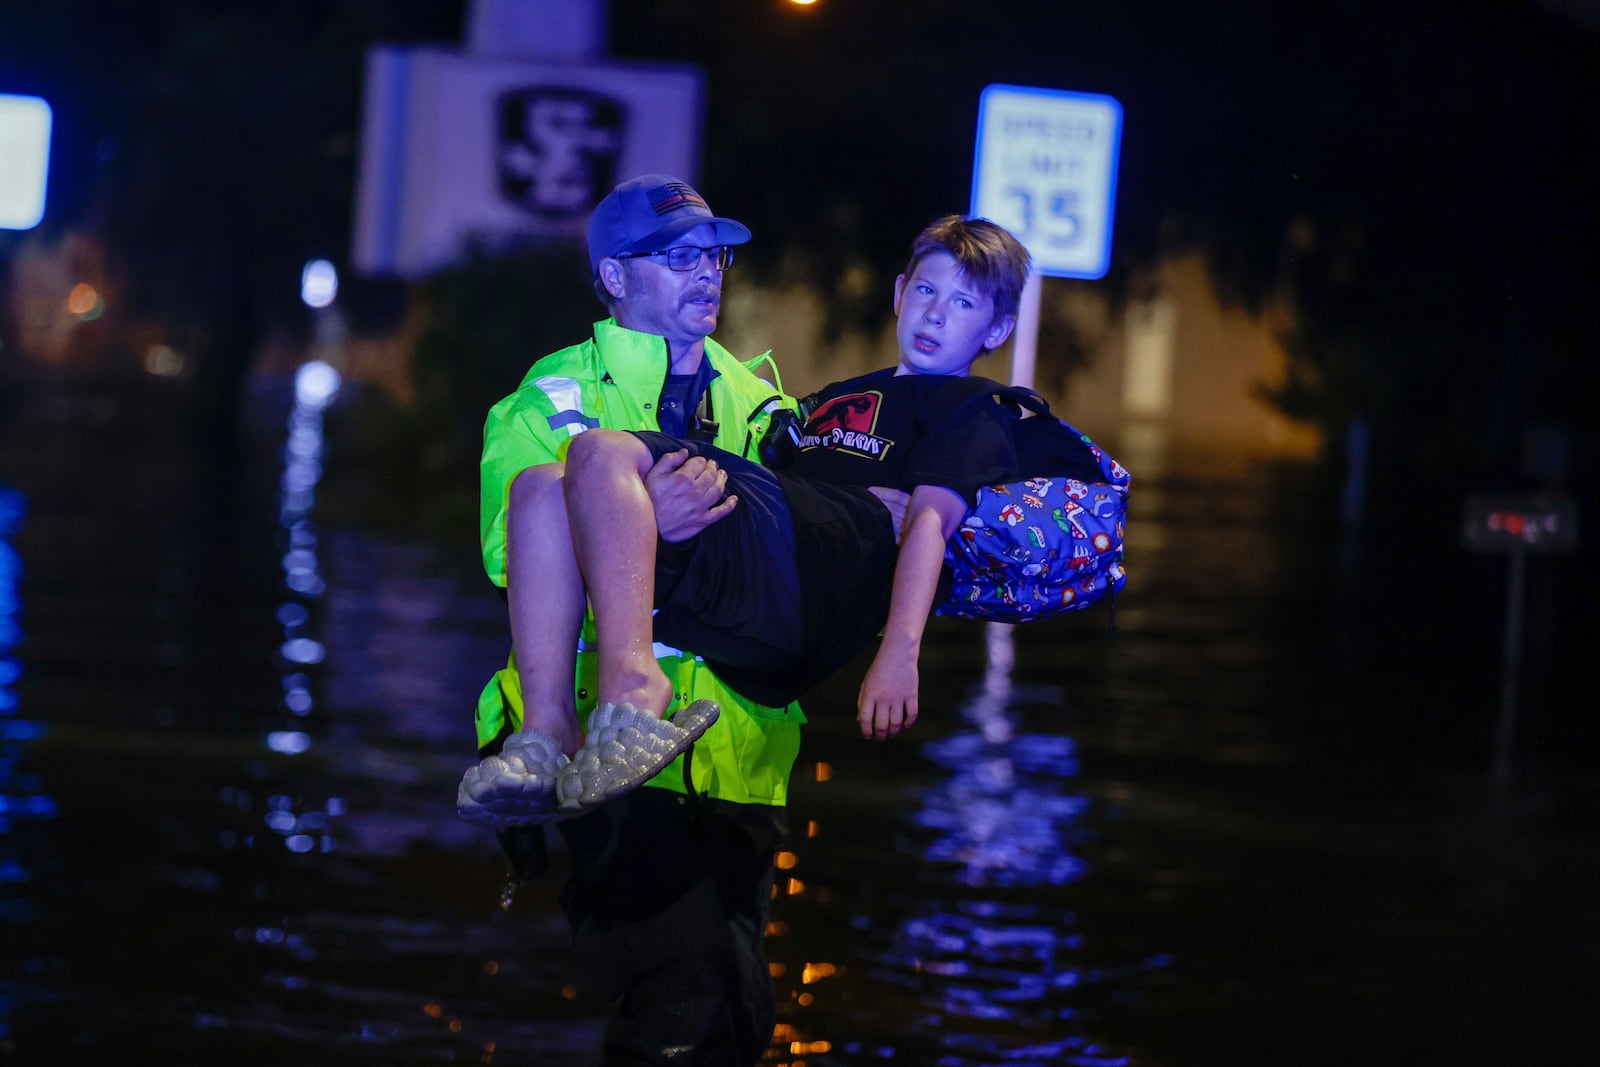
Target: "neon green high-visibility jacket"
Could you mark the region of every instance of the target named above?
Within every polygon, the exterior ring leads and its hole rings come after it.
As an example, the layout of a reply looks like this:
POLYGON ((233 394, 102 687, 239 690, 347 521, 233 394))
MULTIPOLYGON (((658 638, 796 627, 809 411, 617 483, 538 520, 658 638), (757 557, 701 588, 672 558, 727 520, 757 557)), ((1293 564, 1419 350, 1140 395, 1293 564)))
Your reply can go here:
MULTIPOLYGON (((480 531, 483 562, 491 581, 505 587, 505 521, 510 483, 525 468, 564 459, 566 443, 585 429, 659 430, 656 409, 669 364, 666 339, 626 329, 610 319, 595 324, 592 338, 535 362, 516 391, 495 405, 486 419, 481 467, 480 531)), ((718 702, 722 715, 694 747, 691 765, 695 792, 734 802, 783 805, 804 719, 797 703, 774 709, 755 704, 726 687, 702 661, 689 654, 657 644, 656 655, 676 688, 672 711, 701 698, 718 702)), ((709 387, 718 447, 759 462, 758 446, 773 412, 795 402, 752 371, 771 354, 744 363, 708 337, 704 353, 715 374, 709 387)), ((514 656, 483 688, 475 717, 479 747, 492 743, 507 728, 521 728, 522 701, 514 656)), ((580 718, 586 719, 594 704, 596 669, 592 617, 585 620, 575 685, 580 718)), ((647 785, 685 792, 682 756, 647 785)))

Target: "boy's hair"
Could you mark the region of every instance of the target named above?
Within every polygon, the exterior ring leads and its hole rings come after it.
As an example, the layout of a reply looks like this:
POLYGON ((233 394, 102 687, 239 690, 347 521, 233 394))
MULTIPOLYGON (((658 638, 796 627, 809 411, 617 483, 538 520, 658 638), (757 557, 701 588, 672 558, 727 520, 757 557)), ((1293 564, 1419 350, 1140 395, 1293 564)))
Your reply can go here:
POLYGON ((922 258, 933 251, 944 251, 955 259, 963 274, 971 283, 984 289, 993 300, 995 318, 1017 314, 1022 289, 1031 266, 1030 254, 1008 230, 986 219, 952 214, 939 218, 924 229, 913 241, 910 258, 904 272, 907 276, 911 275, 922 258))

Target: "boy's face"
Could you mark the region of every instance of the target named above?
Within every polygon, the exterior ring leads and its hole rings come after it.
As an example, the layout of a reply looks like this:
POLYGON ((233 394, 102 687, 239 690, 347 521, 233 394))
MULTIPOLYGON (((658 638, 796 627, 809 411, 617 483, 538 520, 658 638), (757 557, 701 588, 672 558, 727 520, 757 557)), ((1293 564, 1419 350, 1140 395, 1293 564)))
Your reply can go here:
POLYGON ((896 335, 899 348, 898 374, 968 375, 972 363, 987 350, 1003 343, 1014 325, 1014 316, 995 317, 992 296, 968 281, 954 257, 938 249, 923 256, 908 274, 899 275, 895 284, 896 335))

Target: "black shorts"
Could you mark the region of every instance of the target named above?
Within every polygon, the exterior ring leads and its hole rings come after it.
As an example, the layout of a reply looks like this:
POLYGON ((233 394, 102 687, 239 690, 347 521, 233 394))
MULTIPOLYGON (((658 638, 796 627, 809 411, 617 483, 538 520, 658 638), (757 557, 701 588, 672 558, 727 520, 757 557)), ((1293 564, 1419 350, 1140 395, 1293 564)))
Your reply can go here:
POLYGON ((890 513, 864 488, 795 480, 701 442, 687 442, 651 430, 634 432, 656 458, 681 449, 714 460, 727 474, 727 492, 740 498, 733 512, 687 541, 675 545, 658 541, 654 633, 656 641, 699 655, 733 689, 769 707, 782 707, 847 662, 879 633, 885 620, 896 554, 890 513))
POLYGON ((678 545, 659 541, 655 579, 655 636, 657 641, 751 671, 785 670, 804 652, 804 633, 793 527, 782 488, 773 474, 755 464, 701 442, 688 442, 653 431, 635 432, 656 458, 682 449, 714 460, 727 474, 727 493, 740 499, 731 514, 678 545))

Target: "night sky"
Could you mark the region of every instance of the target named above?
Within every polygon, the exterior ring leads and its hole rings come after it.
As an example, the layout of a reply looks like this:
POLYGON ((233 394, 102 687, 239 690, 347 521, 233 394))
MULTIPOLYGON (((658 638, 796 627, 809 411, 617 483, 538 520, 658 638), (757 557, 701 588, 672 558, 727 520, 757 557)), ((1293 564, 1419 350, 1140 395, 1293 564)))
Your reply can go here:
POLYGON ((1113 2, 872 3, 825 0, 805 10, 783 3, 614 3, 614 50, 620 55, 686 60, 704 65, 711 84, 705 182, 785 243, 815 238, 819 221, 832 238, 860 234, 877 255, 895 251, 926 217, 967 203, 978 93, 994 81, 1114 95, 1126 108, 1118 209, 1119 260, 1134 266, 1164 246, 1191 240, 1213 244, 1243 281, 1261 281, 1275 270, 1288 219, 1307 214, 1326 232, 1358 226, 1375 242, 1438 247, 1488 265, 1505 255, 1521 270, 1549 255, 1551 268, 1579 265, 1594 223, 1586 202, 1596 182, 1594 101, 1600 88, 1600 34, 1531 0, 1503 0, 1479 5, 1351 3, 1336 4, 1113 2))

